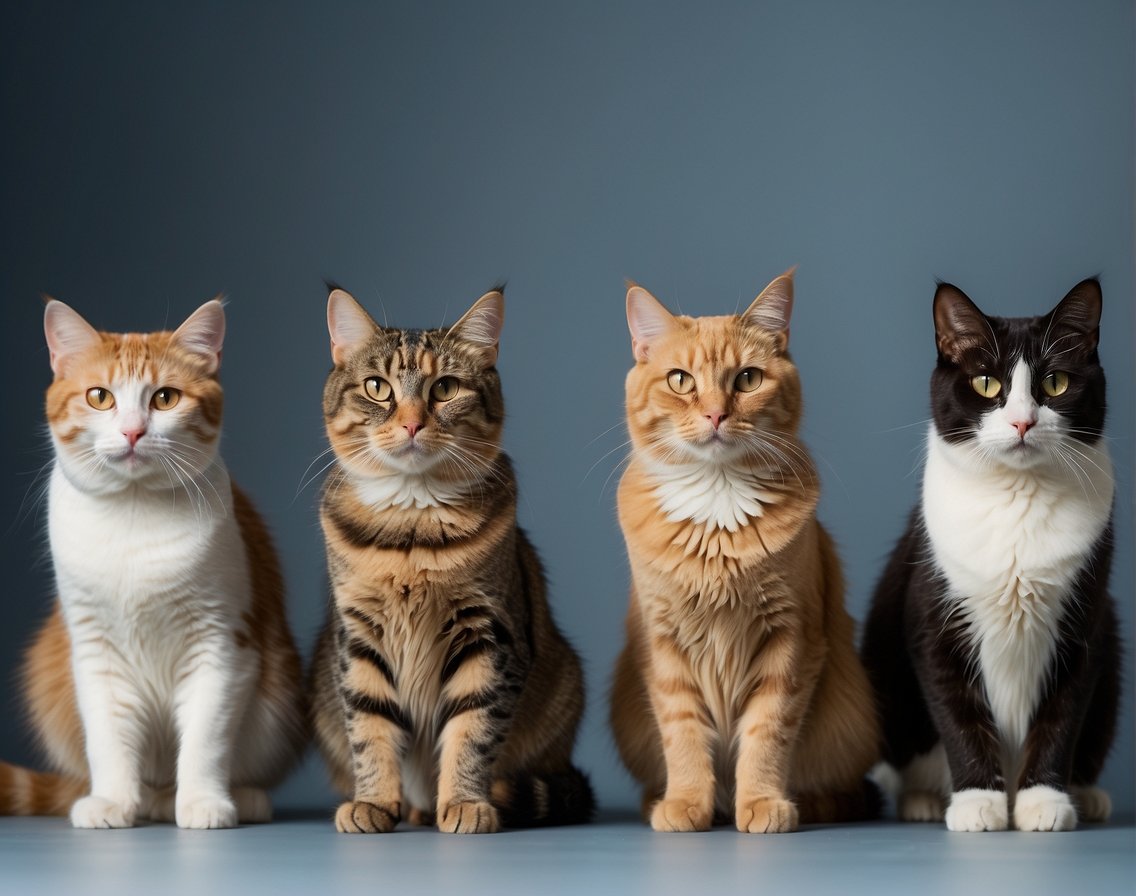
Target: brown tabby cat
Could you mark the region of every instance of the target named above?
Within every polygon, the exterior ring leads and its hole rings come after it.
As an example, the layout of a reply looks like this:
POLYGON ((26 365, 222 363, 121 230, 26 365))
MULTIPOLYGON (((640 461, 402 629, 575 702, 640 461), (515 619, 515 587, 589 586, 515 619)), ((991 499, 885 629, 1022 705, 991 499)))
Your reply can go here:
POLYGON ((694 831, 731 816, 740 832, 794 831, 799 822, 864 817, 878 809, 878 792, 863 778, 878 756, 879 735, 868 682, 853 647, 853 623, 842 606, 843 582, 833 543, 815 518, 820 480, 797 433, 802 410, 798 373, 787 352, 793 285, 792 270, 773 281, 742 315, 696 318, 672 316, 648 291, 632 285, 626 299, 635 363, 626 380, 627 418, 634 451, 619 488, 619 518, 627 544, 633 577, 625 647, 617 662, 610 717, 623 761, 643 786, 643 812, 657 831, 694 831))
POLYGON ((131 827, 139 817, 175 821, 184 828, 220 828, 271 817, 267 789, 277 784, 300 757, 308 732, 299 657, 287 626, 280 568, 266 528, 247 497, 232 483, 218 452, 223 400, 218 374, 225 323, 220 300, 202 306, 174 332, 116 334, 97 331, 69 306, 50 300, 45 311, 45 330, 54 377, 45 401, 55 454, 48 494, 49 534, 58 600, 28 653, 22 682, 34 731, 59 775, 43 774, 0 763, 0 814, 69 814, 75 827, 131 827))
POLYGON ((582 822, 590 816, 594 800, 587 779, 569 760, 585 697, 579 660, 552 620, 539 559, 515 520, 516 484, 509 459, 500 448, 504 411, 496 360, 505 304, 500 289, 485 294, 458 323, 447 329, 402 330, 380 327, 348 293, 334 288, 329 295, 328 318, 334 364, 324 391, 325 423, 337 463, 324 488, 321 510, 333 596, 329 618, 318 644, 312 673, 317 739, 338 789, 353 797, 336 812, 340 832, 390 832, 401 818, 456 833, 494 832, 502 826, 582 822))

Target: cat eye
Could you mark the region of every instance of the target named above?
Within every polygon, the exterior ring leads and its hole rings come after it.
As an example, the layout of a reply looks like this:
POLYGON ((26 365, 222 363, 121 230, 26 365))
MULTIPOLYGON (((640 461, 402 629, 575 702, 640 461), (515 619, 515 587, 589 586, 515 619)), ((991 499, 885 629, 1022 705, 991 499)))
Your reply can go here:
POLYGON ((1002 383, 997 378, 987 375, 979 375, 971 378, 971 385, 978 394, 989 399, 995 398, 999 394, 1002 383))
POLYGON ((669 372, 667 376, 667 382, 672 391, 678 394, 686 394, 692 391, 694 387, 694 379, 689 373, 676 369, 669 372))
POLYGON ((97 410, 103 411, 111 409, 115 406, 115 400, 113 394, 107 389, 100 387, 93 387, 86 392, 86 400, 91 407, 97 410))
POLYGON ((181 396, 180 390, 168 387, 164 387, 155 392, 151 401, 151 408, 162 411, 171 409, 177 405, 181 396))
POLYGON ((734 382, 734 388, 739 392, 746 393, 751 392, 759 388, 763 381, 763 372, 756 368, 746 368, 737 375, 734 382))
POLYGON ((449 401, 456 396, 459 388, 459 382, 455 377, 449 376, 445 376, 436 381, 432 386, 430 390, 430 396, 434 401, 441 402, 449 401))
POLYGON ((392 396, 392 388, 390 383, 381 377, 370 377, 363 382, 364 390, 367 397, 376 402, 385 402, 390 400, 392 396))
POLYGON ((1042 381, 1042 388, 1047 395, 1054 397, 1061 395, 1068 389, 1069 383, 1069 379, 1068 374, 1062 371, 1057 371, 1047 374, 1042 381))

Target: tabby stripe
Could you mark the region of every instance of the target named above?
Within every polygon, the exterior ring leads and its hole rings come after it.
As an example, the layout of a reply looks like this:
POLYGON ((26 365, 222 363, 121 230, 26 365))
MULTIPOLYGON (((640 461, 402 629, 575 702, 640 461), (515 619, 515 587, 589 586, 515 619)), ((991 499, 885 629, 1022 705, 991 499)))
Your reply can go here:
POLYGON ((441 682, 443 687, 465 663, 492 650, 495 646, 486 639, 477 639, 463 645, 460 649, 446 660, 441 673, 441 682))
POLYGON ((502 715, 502 711, 492 712, 499 698, 498 692, 492 689, 485 689, 448 700, 443 703, 439 716, 440 727, 444 727, 452 718, 468 712, 487 709, 494 718, 508 718, 508 712, 502 715))
POLYGON ((344 699, 349 709, 354 711, 382 717, 388 720, 405 731, 411 732, 411 723, 403 709, 394 702, 385 698, 379 699, 348 689, 344 694, 344 699))
POLYGON ((347 652, 351 657, 368 663, 378 671, 392 688, 397 688, 395 676, 392 670, 384 658, 377 651, 357 638, 351 638, 347 645, 347 652))

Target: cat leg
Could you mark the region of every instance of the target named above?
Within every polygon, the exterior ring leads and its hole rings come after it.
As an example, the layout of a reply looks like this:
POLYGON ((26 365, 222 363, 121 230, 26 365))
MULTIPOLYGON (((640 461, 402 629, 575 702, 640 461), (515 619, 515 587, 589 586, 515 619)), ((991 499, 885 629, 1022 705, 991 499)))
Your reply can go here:
POLYGON ((951 778, 944 747, 939 743, 928 752, 917 755, 900 771, 901 787, 897 800, 897 814, 901 820, 912 822, 940 822, 944 819, 946 803, 951 790, 951 778))
POLYGON ((1111 814, 1111 799, 1106 791, 1096 785, 1113 742, 1119 709, 1119 698, 1121 687, 1120 649, 1115 616, 1112 605, 1107 603, 1103 613, 1100 642, 1092 653, 1101 670, 1085 715, 1075 749, 1070 791, 1080 820, 1091 823, 1107 822, 1111 814))
POLYGON ((272 806, 270 797, 267 791, 261 788, 251 787, 234 787, 232 791, 233 800, 237 807, 238 819, 240 823, 269 823, 272 819, 272 806))

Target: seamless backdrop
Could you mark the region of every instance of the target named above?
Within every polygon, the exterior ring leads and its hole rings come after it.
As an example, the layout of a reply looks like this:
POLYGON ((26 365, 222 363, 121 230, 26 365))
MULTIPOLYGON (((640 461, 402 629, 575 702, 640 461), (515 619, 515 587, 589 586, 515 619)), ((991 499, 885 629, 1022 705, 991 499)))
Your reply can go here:
MULTIPOLYGON (((38 479, 49 456, 40 406, 50 374, 41 332, 41 290, 71 303, 98 326, 117 330, 171 327, 217 291, 229 295, 224 457, 269 520, 285 560, 293 627, 307 651, 326 603, 321 539, 315 513, 324 446, 319 395, 329 364, 323 277, 335 278, 390 324, 427 327, 451 322, 496 279, 509 279, 500 363, 509 415, 506 438, 521 480, 520 516, 546 560, 556 615, 586 659, 590 706, 578 749, 605 806, 634 806, 638 799, 617 764, 605 723, 609 670, 621 639, 628 573, 614 513, 614 487, 625 450, 621 383, 631 360, 623 308, 623 278, 635 278, 677 311, 726 314, 745 305, 776 273, 799 264, 791 347, 804 379, 806 437, 824 473, 822 516, 837 538, 848 574, 848 606, 862 620, 871 587, 917 493, 934 348, 930 306, 936 276, 956 282, 988 312, 1012 316, 1046 312, 1080 278, 1099 273, 1106 296, 1101 351, 1112 398, 1108 430, 1117 468, 1117 555, 1112 582, 1133 654, 1133 4, 1126 2, 797 2, 756 3, 13 3, 0 12, 0 295, 3 301, 2 607, 0 757, 37 762, 19 719, 14 677, 20 651, 53 597, 38 479)), ((1128 660, 1121 735, 1105 774, 1117 807, 1133 809, 1132 666, 1128 660)), ((311 761, 279 794, 282 804, 332 807, 320 765, 311 761)))

